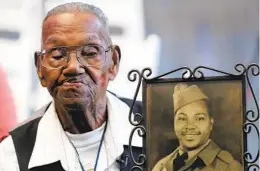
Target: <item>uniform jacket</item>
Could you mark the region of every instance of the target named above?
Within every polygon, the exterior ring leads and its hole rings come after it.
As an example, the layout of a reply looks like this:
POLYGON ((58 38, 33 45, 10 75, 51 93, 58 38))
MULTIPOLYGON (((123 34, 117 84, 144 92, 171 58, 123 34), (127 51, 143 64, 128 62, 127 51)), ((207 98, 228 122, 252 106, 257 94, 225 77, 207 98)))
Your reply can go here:
MULTIPOLYGON (((69 142, 64 141, 62 145, 61 140, 64 132, 56 115, 51 113, 50 108, 54 108, 54 105, 51 103, 38 111, 33 117, 10 132, 10 134, 0 145, 0 171, 63 171, 65 170, 74 171, 74 169, 68 168, 68 163, 72 161, 76 161, 76 157, 75 150, 73 153, 73 148, 69 142), (63 154, 66 149, 69 159, 65 159, 64 154, 63 154), (67 148, 62 147, 67 145, 67 148)), ((108 93, 108 123, 103 144, 102 144, 97 171, 128 171, 134 164, 127 158, 128 152, 128 143, 130 133, 134 127, 129 123, 128 118, 129 108, 127 104, 123 102, 113 95, 108 93)), ((135 156, 141 153, 142 139, 139 137, 132 142, 133 146, 133 152, 135 156)), ((140 107, 134 109, 142 109, 140 107)))
MULTIPOLYGON (((240 163, 237 162, 232 156, 229 152, 221 150, 219 146, 213 141, 210 142, 210 143, 193 158, 186 162, 184 166, 177 171, 242 171, 243 169, 240 163)), ((173 165, 173 161, 176 157, 178 152, 177 148, 175 151, 170 154, 159 161, 154 167, 152 171, 173 171, 174 167, 173 165)))

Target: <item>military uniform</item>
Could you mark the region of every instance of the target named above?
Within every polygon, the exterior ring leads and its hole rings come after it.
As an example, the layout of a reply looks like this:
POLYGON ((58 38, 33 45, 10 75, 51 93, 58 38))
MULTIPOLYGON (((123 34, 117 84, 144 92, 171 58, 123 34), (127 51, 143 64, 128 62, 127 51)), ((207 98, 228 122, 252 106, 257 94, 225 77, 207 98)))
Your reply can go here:
MULTIPOLYGON (((242 171, 243 169, 240 163, 235 160, 234 159, 230 153, 226 151, 224 151, 213 141, 209 141, 211 142, 194 157, 184 162, 186 164, 177 171, 242 171)), ((179 148, 173 152, 159 161, 155 166, 152 171, 174 171, 174 167, 173 162, 176 158, 179 152, 179 148)))
MULTIPOLYGON (((212 140, 208 140, 205 144, 192 151, 185 151, 179 147, 174 151, 170 154, 159 161, 154 167, 152 171, 242 171, 243 169, 240 163, 235 160, 229 152, 223 150, 212 140)), ((180 83, 175 86, 174 90, 173 99, 174 113, 176 114, 178 110, 188 105, 201 100, 209 101, 209 99, 201 90, 197 85, 190 86, 184 83, 180 83)), ((182 132, 187 131, 191 126, 193 130, 191 132, 197 129, 197 132, 202 131, 205 131, 204 128, 201 130, 198 129, 199 124, 195 125, 188 123, 181 124, 182 128, 178 127, 178 133, 175 128, 175 132, 179 140, 178 134, 182 136, 182 132)), ((207 125, 208 129, 210 129, 210 125, 207 125)), ((209 116, 212 113, 208 113, 209 116)), ((198 140, 202 142, 202 139, 198 140)), ((186 114, 189 115, 189 113, 186 114)))

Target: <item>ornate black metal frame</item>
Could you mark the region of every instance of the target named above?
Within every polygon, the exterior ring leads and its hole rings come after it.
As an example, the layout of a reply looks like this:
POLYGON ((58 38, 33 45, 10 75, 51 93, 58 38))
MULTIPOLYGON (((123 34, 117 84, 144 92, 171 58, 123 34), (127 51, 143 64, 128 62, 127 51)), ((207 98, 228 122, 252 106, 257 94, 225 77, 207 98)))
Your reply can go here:
MULTIPOLYGON (((133 161, 134 165, 130 170, 146 170, 146 162, 147 158, 144 149, 142 154, 140 154, 137 159, 134 157, 132 149, 132 139, 135 132, 138 131, 138 135, 143 138, 144 141, 146 134, 146 129, 144 125, 144 115, 137 113, 133 113, 133 108, 137 98, 142 81, 150 81, 159 80, 164 77, 183 70, 181 79, 185 81, 195 80, 204 80, 207 78, 201 70, 207 70, 212 71, 217 73, 221 76, 230 76, 234 78, 237 77, 245 76, 247 84, 253 97, 256 107, 256 111, 252 109, 246 109, 245 118, 245 123, 243 126, 243 130, 246 135, 250 134, 253 128, 257 133, 258 139, 259 141, 259 131, 255 124, 255 123, 259 121, 259 107, 256 96, 255 96, 253 88, 250 81, 250 74, 253 76, 259 76, 259 65, 255 64, 251 64, 247 66, 239 63, 234 66, 236 73, 231 73, 223 71, 209 67, 203 66, 199 66, 194 69, 193 70, 187 67, 183 67, 173 70, 161 75, 152 78, 148 78, 152 75, 152 70, 149 68, 145 68, 141 71, 137 70, 131 70, 128 74, 128 80, 132 82, 138 81, 137 86, 133 101, 129 113, 129 121, 134 127, 130 135, 129 140, 129 153, 127 157, 133 161), (131 118, 138 118, 136 122, 131 118)), ((260 170, 260 166, 256 163, 259 158, 259 148, 257 153, 254 157, 250 152, 246 151, 244 153, 244 159, 245 163, 244 163, 246 170, 250 170, 256 171, 260 170)))

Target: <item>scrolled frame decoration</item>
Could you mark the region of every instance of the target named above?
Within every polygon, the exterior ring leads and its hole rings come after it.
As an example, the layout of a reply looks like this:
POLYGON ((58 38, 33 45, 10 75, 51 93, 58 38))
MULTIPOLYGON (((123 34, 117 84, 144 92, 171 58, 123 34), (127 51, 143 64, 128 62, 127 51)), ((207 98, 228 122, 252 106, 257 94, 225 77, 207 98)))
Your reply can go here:
MULTIPOLYGON (((164 77, 174 73, 181 72, 181 79, 185 81, 193 80, 203 80, 208 77, 202 72, 205 70, 215 72, 221 76, 240 77, 245 76, 247 86, 248 85, 255 104, 255 109, 246 109, 245 116, 245 122, 243 126, 243 130, 246 135, 249 135, 253 129, 257 132, 257 138, 259 142, 259 130, 255 124, 259 121, 259 107, 258 102, 251 83, 250 76, 257 77, 259 76, 259 65, 253 63, 247 66, 243 64, 239 63, 234 66, 235 73, 231 73, 205 66, 199 66, 193 69, 185 66, 170 71, 155 77, 149 78, 152 74, 152 68, 145 68, 140 71, 135 69, 131 70, 128 74, 128 80, 132 82, 137 82, 137 87, 133 98, 133 102, 130 109, 128 117, 130 124, 134 126, 133 130, 131 131, 129 139, 129 154, 126 156, 135 164, 130 170, 139 170, 141 171, 146 170, 146 161, 147 159, 144 148, 142 155, 141 153, 137 158, 134 157, 132 149, 132 140, 135 133, 137 131, 139 136, 143 138, 144 143, 147 131, 144 124, 145 119, 143 114, 137 113, 133 113, 133 108, 137 98, 141 85, 142 81, 148 81, 158 80, 164 78, 164 77), (134 122, 133 118, 139 118, 134 122)), ((248 151, 244 151, 244 164, 247 171, 258 171, 260 168, 258 164, 256 163, 259 159, 259 148, 256 154, 252 154, 248 151)))

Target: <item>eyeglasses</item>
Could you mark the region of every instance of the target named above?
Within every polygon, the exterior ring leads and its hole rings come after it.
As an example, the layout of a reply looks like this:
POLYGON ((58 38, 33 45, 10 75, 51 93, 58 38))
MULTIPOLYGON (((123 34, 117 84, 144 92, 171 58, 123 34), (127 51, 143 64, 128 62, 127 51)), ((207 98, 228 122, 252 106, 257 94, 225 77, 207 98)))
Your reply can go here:
POLYGON ((111 49, 111 45, 106 49, 99 45, 91 44, 87 44, 89 45, 77 46, 57 46, 49 49, 43 50, 36 55, 40 56, 40 60, 43 66, 47 68, 56 69, 61 68, 67 65, 70 59, 70 53, 75 53, 78 61, 81 65, 86 66, 103 66, 106 60, 106 52, 107 52, 111 49), (71 50, 74 49, 76 50, 71 50))

